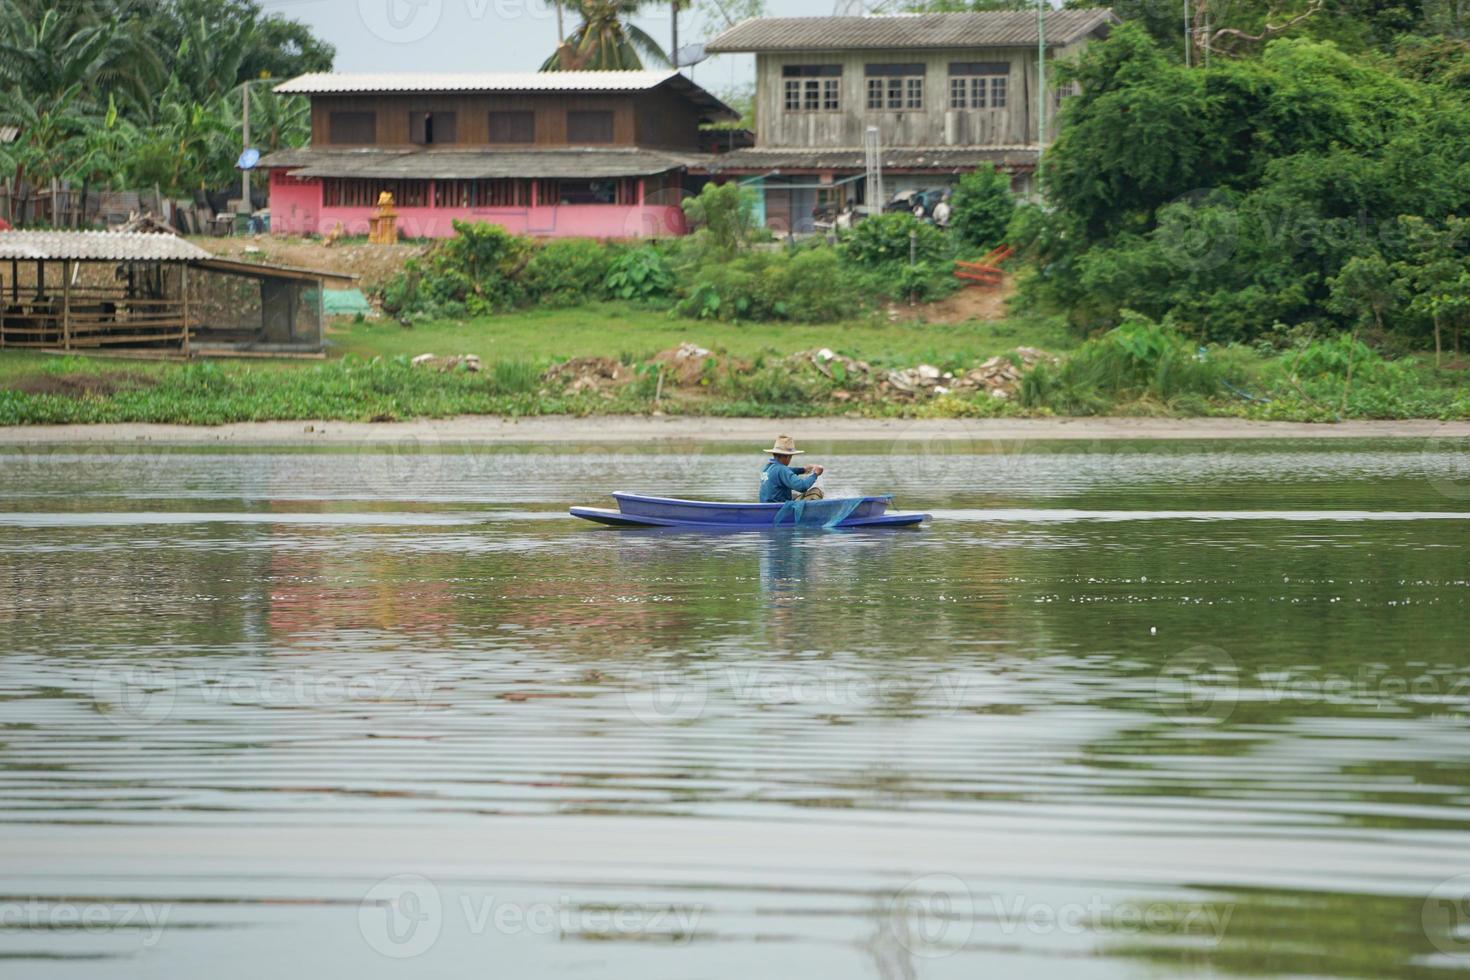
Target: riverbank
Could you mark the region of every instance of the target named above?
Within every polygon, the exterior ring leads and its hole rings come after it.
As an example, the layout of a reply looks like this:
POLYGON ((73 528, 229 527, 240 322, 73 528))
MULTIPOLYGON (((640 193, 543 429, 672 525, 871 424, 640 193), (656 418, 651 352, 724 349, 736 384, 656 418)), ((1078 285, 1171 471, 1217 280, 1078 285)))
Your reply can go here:
POLYGON ((767 443, 777 430, 789 432, 801 442, 891 443, 1089 440, 1182 440, 1386 438, 1416 440, 1470 440, 1470 421, 1399 420, 1328 423, 1270 422, 1228 418, 1163 419, 1102 417, 1026 419, 910 419, 806 418, 798 420, 755 418, 612 416, 595 417, 543 416, 524 418, 469 416, 401 422, 367 423, 333 421, 249 422, 212 426, 133 423, 82 425, 41 425, 0 428, 0 445, 27 445, 146 442, 159 444, 304 445, 416 444, 429 451, 437 443, 531 444, 710 443, 767 443))

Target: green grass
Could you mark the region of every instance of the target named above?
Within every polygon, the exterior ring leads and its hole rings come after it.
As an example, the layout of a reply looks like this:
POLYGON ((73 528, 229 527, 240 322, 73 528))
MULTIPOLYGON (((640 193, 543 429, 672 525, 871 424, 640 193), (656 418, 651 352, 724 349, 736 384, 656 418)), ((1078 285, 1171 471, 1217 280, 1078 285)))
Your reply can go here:
POLYGON ((1427 357, 1362 361, 1349 387, 1333 346, 1264 358, 1242 347, 1214 351, 1208 365, 1197 365, 1187 350, 1184 369, 1161 376, 1150 348, 1134 352, 1151 370, 1123 371, 1093 340, 1064 369, 1029 378, 1025 404, 977 395, 948 395, 920 401, 836 401, 839 384, 811 374, 799 381, 777 359, 788 354, 823 346, 884 368, 929 363, 956 371, 1023 344, 1065 354, 1079 348, 1059 320, 1042 318, 956 325, 884 322, 880 319, 826 325, 736 324, 680 319, 622 304, 603 304, 568 310, 534 310, 461 322, 432 322, 409 329, 392 322, 340 323, 332 333, 333 355, 325 361, 226 360, 182 363, 0 351, 0 424, 108 422, 221 423, 235 421, 317 419, 389 420, 469 414, 495 415, 645 413, 786 417, 833 414, 971 417, 1020 414, 1209 415, 1313 421, 1347 418, 1470 418, 1470 371, 1435 368, 1427 357), (713 373, 707 388, 666 390, 656 404, 651 355, 687 341, 756 365, 752 371, 713 373), (549 364, 573 356, 614 357, 638 369, 638 382, 613 390, 570 395, 539 380, 549 364), (409 367, 408 359, 424 352, 480 355, 483 371, 442 373, 409 367), (1246 402, 1242 390, 1268 400, 1246 402))
POLYGON ((547 361, 582 356, 605 356, 640 362, 686 341, 747 360, 761 353, 782 355, 825 346, 845 355, 888 366, 909 366, 922 362, 975 361, 1024 345, 1062 352, 1077 345, 1060 318, 1017 319, 998 323, 936 324, 888 323, 878 319, 819 325, 772 323, 735 324, 675 317, 621 303, 604 303, 569 309, 534 309, 464 321, 435 321, 406 328, 390 320, 349 323, 335 329, 330 338, 339 350, 363 356, 478 354, 482 359, 547 361))

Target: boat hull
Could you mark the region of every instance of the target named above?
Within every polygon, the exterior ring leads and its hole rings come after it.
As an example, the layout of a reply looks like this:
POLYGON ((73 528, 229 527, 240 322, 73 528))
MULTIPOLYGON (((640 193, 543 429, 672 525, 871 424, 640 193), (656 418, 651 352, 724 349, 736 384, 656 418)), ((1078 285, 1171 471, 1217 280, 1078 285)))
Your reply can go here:
POLYGON ((921 513, 888 513, 891 496, 879 496, 802 501, 791 503, 723 503, 655 497, 620 492, 612 495, 618 504, 618 509, 574 507, 570 511, 572 516, 612 526, 682 528, 701 530, 766 530, 785 527, 849 528, 910 526, 922 523, 929 515, 921 513))

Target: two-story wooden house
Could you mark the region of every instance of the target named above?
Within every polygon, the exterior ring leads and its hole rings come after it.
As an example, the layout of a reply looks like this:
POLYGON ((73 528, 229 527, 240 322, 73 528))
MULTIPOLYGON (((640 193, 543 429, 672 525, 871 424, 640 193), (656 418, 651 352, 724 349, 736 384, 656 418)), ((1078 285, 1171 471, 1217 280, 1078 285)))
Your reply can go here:
MULTIPOLYGON (((728 29, 706 44, 707 52, 756 54, 756 146, 716 157, 710 169, 754 185, 760 190, 765 224, 781 230, 810 231, 813 208, 863 203, 867 132, 873 127, 887 192, 944 187, 985 162, 1011 173, 1015 192, 1029 195, 1041 139, 1051 139, 1060 92, 1050 93, 1046 134, 1037 132, 1038 17, 1032 10, 986 12, 751 19, 728 29)), ((1118 19, 1107 9, 1048 11, 1043 28, 1048 60, 1072 55, 1091 40, 1105 36, 1118 19)))
POLYGON ((679 205, 688 173, 703 175, 710 155, 700 151, 700 123, 739 118, 732 109, 675 71, 585 71, 505 74, 309 74, 278 86, 276 92, 311 97, 312 140, 308 148, 271 153, 260 163, 270 171, 271 228, 277 233, 324 234, 340 225, 350 234, 364 234, 381 192, 393 193, 401 233, 408 236, 451 236, 453 219, 495 222, 515 232, 544 236, 641 237, 683 233, 685 224, 679 205))

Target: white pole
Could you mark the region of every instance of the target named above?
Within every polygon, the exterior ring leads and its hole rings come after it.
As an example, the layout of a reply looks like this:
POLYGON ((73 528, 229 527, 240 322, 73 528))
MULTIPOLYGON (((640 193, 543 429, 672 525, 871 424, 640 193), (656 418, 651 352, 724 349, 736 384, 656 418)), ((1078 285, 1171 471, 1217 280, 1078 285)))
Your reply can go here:
POLYGON ((1045 41, 1044 32, 1044 14, 1046 7, 1046 0, 1038 0, 1038 76, 1037 99, 1038 134, 1038 164, 1041 150, 1045 144, 1046 114, 1045 41))
MULTIPOLYGON (((250 116, 249 81, 242 84, 243 110, 243 150, 249 150, 251 138, 250 129, 250 116)), ((252 214, 251 190, 250 183, 251 173, 250 169, 243 169, 242 174, 242 212, 246 215, 252 214)))
POLYGON ((1190 0, 1184 0, 1183 5, 1184 41, 1184 62, 1187 68, 1191 66, 1192 54, 1192 42, 1190 0))

